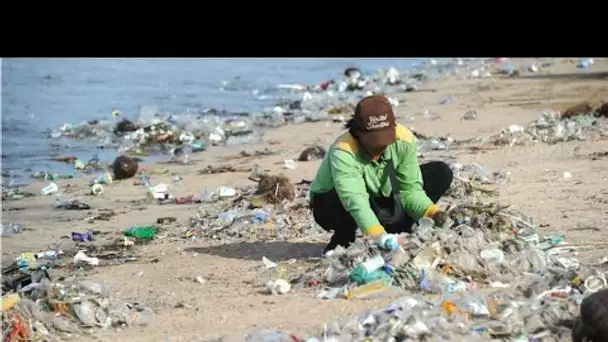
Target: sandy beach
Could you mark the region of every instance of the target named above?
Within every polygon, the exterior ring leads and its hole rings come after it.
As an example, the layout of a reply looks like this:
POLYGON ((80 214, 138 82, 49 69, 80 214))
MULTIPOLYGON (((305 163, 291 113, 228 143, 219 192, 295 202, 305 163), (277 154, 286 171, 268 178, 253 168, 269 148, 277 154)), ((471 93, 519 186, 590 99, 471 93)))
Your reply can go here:
MULTIPOLYGON (((341 318, 385 305, 395 298, 367 300, 322 300, 315 298, 315 291, 294 292, 281 296, 263 294, 265 279, 260 269, 263 255, 274 261, 299 259, 292 267, 304 267, 308 258, 319 257, 329 235, 318 236, 316 241, 305 240, 262 244, 253 242, 219 246, 213 241, 171 238, 170 234, 149 244, 135 247, 141 260, 156 258, 156 262, 135 262, 109 267, 100 267, 86 273, 86 278, 103 282, 120 298, 140 302, 152 308, 156 315, 154 325, 143 328, 96 330, 93 337, 77 337, 78 341, 201 341, 224 336, 226 341, 242 341, 244 334, 263 328, 274 328, 305 335, 310 331, 341 318), (193 281, 198 276, 206 280, 202 283, 193 281)), ((577 69, 575 59, 540 59, 553 65, 536 73, 524 72, 518 77, 496 76, 464 80, 460 76, 424 83, 422 88, 434 90, 389 95, 403 103, 395 109, 400 122, 427 136, 450 136, 456 139, 466 139, 494 134, 513 124, 524 125, 540 117, 544 109, 563 110, 582 101, 594 103, 608 100, 608 59, 597 59, 590 69, 577 69), (462 114, 473 108, 479 117, 475 120, 462 120, 462 114), (440 119, 433 121, 424 118, 424 110, 441 114, 440 119), (450 94, 456 100, 452 103, 441 104, 450 94)), ((564 234, 569 242, 578 244, 608 241, 608 157, 592 159, 591 153, 608 151, 608 140, 589 140, 552 144, 497 146, 481 150, 459 149, 427 152, 419 161, 440 160, 465 164, 478 163, 490 170, 510 172, 509 180, 500 187, 500 202, 509 204, 537 220, 544 231, 564 234)), ((23 252, 43 250, 74 231, 97 230, 112 238, 119 237, 124 229, 137 224, 154 224, 158 217, 174 216, 178 221, 166 226, 170 229, 187 225, 190 218, 197 215, 198 204, 166 205, 142 203, 146 195, 145 189, 130 179, 106 185, 103 196, 86 198, 93 209, 108 208, 118 213, 108 221, 84 222, 88 211, 66 211, 53 208, 57 197, 38 195, 46 183, 38 181, 22 189, 38 194, 34 197, 3 202, 3 222, 20 222, 25 229, 21 234, 2 238, 3 261, 7 262, 23 252)), ((236 187, 253 183, 246 172, 200 175, 196 171, 207 167, 228 164, 245 168, 257 165, 268 172, 285 174, 293 182, 313 179, 320 161, 300 162, 295 170, 284 169, 284 160, 296 158, 305 147, 316 145, 328 147, 343 129, 341 123, 321 121, 285 126, 268 132, 261 143, 244 146, 214 147, 192 156, 193 165, 143 164, 149 168, 168 168, 169 174, 152 176, 153 183, 167 183, 173 196, 200 194, 205 188, 236 187), (267 148, 276 152, 272 156, 241 157, 241 151, 255 152, 267 148), (171 172, 178 172, 183 178, 182 185, 173 185, 171 172)), ((60 188, 68 183, 75 194, 88 188, 88 178, 57 181, 60 188)), ((605 247, 579 254, 581 261, 608 255, 605 247)))

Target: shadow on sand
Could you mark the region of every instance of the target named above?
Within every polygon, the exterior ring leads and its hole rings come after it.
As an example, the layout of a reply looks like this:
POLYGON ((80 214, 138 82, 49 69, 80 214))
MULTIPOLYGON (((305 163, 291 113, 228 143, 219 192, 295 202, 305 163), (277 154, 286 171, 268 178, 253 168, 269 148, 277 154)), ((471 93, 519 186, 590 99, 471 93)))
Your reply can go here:
POLYGON ((292 259, 304 259, 321 257, 325 244, 319 243, 308 243, 272 242, 266 243, 260 242, 242 243, 205 247, 193 247, 185 249, 190 252, 195 252, 201 254, 207 254, 235 259, 259 261, 264 256, 273 261, 284 261, 292 259))

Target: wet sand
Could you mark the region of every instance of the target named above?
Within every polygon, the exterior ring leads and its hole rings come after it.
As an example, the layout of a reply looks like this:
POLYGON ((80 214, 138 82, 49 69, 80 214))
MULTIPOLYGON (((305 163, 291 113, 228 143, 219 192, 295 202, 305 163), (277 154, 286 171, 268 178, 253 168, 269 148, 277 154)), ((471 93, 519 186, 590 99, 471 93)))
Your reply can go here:
MULTIPOLYGON (((156 321, 152 327, 97 331, 98 341, 158 341, 167 337, 172 341, 199 341, 224 335, 231 341, 243 341, 243 334, 262 328, 274 328, 303 333, 346 316, 384 305, 392 299, 348 301, 344 300, 322 301, 314 297, 314 292, 297 292, 271 297, 262 293, 260 267, 263 255, 274 261, 319 256, 324 245, 321 241, 265 244, 246 243, 212 248, 208 241, 177 240, 165 238, 138 248, 137 253, 144 257, 158 257, 158 263, 131 263, 110 267, 100 267, 86 274, 89 279, 103 281, 122 298, 147 304, 157 312, 156 321), (192 279, 200 275, 207 281, 201 285, 192 279), (188 306, 175 308, 180 302, 188 306)), ((459 139, 490 135, 511 124, 523 125, 538 118, 544 109, 563 109, 578 102, 608 100, 608 59, 598 59, 590 69, 577 69, 575 62, 564 59, 543 59, 555 64, 537 73, 524 73, 519 77, 508 78, 500 76, 464 80, 454 77, 424 84, 423 88, 437 91, 391 94, 403 103, 396 109, 399 121, 426 135, 449 136, 459 139), (464 122, 461 117, 469 108, 477 110, 478 120, 464 122), (428 121, 422 114, 426 109, 441 114, 440 120, 428 121), (456 98, 453 104, 439 104, 451 94, 456 98)), ((590 159, 590 153, 608 151, 608 140, 503 147, 476 153, 464 150, 429 151, 420 162, 453 157, 453 161, 465 164, 475 162, 493 170, 505 170, 511 173, 510 181, 501 187, 500 199, 536 219, 546 232, 563 233, 571 244, 604 241, 608 238, 608 158, 590 159), (569 172, 573 178, 563 179, 564 172, 569 172)), ((21 252, 42 250, 74 231, 99 230, 114 238, 131 225, 155 223, 157 217, 172 216, 177 218, 176 226, 186 226, 189 218, 196 215, 198 204, 176 205, 137 204, 146 197, 144 188, 130 180, 113 182, 101 197, 85 197, 92 207, 113 209, 119 214, 108 221, 83 222, 86 212, 54 209, 55 196, 39 196, 3 203, 3 222, 20 222, 27 230, 17 236, 2 238, 3 259, 11 258, 21 252)), ((247 173, 228 173, 199 176, 196 171, 210 165, 228 164, 245 167, 256 165, 273 173, 283 173, 295 182, 314 177, 319 161, 300 162, 294 171, 284 169, 283 160, 296 158, 304 148, 316 144, 328 146, 342 130, 342 123, 317 122, 282 127, 267 133, 261 143, 245 146, 215 147, 192 156, 194 165, 145 165, 151 168, 166 168, 183 176, 183 185, 172 185, 172 175, 151 176, 153 184, 167 183, 173 196, 200 194, 205 187, 252 185, 247 173), (236 157, 244 150, 251 152, 266 148, 277 151, 275 155, 256 157, 236 157)), ((59 187, 70 183, 76 194, 87 187, 87 179, 57 181, 59 187)), ((606 249, 582 253, 580 259, 605 257, 606 249)), ((23 189, 38 194, 46 182, 37 182, 23 189)))

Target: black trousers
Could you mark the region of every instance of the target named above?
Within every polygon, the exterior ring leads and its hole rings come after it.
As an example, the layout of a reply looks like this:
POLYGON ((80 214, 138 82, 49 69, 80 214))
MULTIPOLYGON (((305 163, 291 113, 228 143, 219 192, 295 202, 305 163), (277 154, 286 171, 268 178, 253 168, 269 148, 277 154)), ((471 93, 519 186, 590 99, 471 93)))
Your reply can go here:
MULTIPOLYGON (((326 231, 334 231, 334 235, 327 249, 332 249, 339 245, 346 247, 352 242, 354 242, 357 230, 357 225, 354 219, 344 208, 335 189, 326 193, 315 195, 312 200, 312 210, 315 221, 326 231)), ((420 165, 423 182, 423 189, 429 198, 435 203, 442 197, 449 188, 453 179, 453 173, 449 165, 443 162, 436 161, 420 165)), ((380 222, 388 233, 394 233, 409 232, 415 220, 404 213, 402 217, 397 224, 384 224, 380 218, 380 222)), ((372 199, 376 204, 376 208, 380 210, 384 207, 392 208, 394 201, 393 197, 382 197, 372 199)))

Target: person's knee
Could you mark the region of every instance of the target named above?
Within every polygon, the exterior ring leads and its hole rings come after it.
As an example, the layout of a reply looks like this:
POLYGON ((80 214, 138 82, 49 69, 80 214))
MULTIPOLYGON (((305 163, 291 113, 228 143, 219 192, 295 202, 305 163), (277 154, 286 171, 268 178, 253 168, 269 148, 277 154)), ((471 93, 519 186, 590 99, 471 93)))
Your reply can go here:
POLYGON ((442 161, 433 161, 432 164, 433 172, 435 180, 434 181, 443 184, 442 188, 446 190, 450 187, 453 181, 454 177, 453 171, 451 167, 446 163, 442 161))
POLYGON ((335 190, 321 194, 315 194, 312 199, 311 208, 315 222, 325 231, 329 231, 356 230, 357 225, 352 217, 344 208, 335 190))
POLYGON ((325 231, 329 232, 332 231, 336 230, 336 225, 329 215, 332 215, 329 213, 325 211, 327 210, 321 209, 316 209, 318 210, 313 209, 312 211, 314 220, 317 224, 320 227, 325 231))
POLYGON ((311 206, 311 209, 313 216, 314 221, 325 231, 330 231, 334 229, 332 222, 329 218, 331 218, 331 207, 329 207, 319 199, 315 201, 313 197, 313 202, 311 206))

